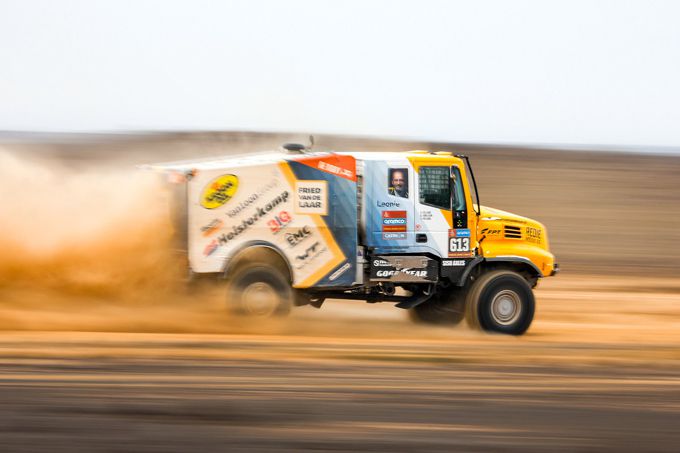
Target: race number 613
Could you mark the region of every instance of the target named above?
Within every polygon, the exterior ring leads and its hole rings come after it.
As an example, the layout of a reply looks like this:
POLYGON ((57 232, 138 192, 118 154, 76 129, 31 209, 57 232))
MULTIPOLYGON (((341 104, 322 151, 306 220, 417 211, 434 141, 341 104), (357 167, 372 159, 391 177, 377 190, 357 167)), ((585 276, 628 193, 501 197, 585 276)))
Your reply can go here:
POLYGON ((470 238, 464 237, 461 238, 455 237, 449 239, 449 252, 466 252, 470 250, 470 238))

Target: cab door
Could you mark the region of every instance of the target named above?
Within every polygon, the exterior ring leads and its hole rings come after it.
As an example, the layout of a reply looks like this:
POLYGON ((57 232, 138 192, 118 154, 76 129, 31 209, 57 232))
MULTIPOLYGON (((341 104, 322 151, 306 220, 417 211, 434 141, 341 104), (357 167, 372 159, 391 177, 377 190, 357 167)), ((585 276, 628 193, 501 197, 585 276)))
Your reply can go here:
POLYGON ((415 238, 418 245, 426 246, 442 258, 464 258, 473 256, 472 240, 467 217, 467 204, 463 189, 460 170, 454 165, 438 159, 433 159, 422 162, 416 166, 417 196, 414 203, 415 232, 415 238))

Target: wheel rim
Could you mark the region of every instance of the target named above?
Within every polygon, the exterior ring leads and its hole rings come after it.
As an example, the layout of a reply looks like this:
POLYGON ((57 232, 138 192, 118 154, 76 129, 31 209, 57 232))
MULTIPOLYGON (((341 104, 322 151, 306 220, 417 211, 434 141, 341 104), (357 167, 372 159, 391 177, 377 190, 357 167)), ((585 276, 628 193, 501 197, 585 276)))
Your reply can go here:
POLYGON ((503 290, 495 295, 491 303, 491 314, 494 321, 499 324, 505 326, 510 325, 517 321, 521 313, 521 298, 517 293, 511 290, 503 290))
POLYGON ((260 316, 268 316, 274 313, 279 305, 280 301, 276 290, 270 285, 264 282, 254 282, 247 286, 242 292, 241 299, 243 303, 243 307, 248 314, 260 316))

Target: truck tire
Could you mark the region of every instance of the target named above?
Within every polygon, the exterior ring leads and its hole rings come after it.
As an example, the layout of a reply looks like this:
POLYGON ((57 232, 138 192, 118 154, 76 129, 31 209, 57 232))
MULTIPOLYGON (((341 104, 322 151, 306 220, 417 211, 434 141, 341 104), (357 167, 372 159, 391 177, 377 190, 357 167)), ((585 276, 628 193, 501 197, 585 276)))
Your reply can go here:
POLYGON ((515 335, 520 335, 526 332, 533 319, 535 307, 535 299, 530 286, 522 276, 514 272, 505 270, 497 270, 481 275, 471 286, 466 299, 466 320, 470 327, 487 331, 515 335))
POLYGON ((465 295, 462 291, 448 292, 443 295, 435 297, 409 310, 409 316, 413 322, 425 324, 446 325, 456 325, 460 323, 464 317, 465 313, 465 295))
POLYGON ((238 270, 229 280, 227 301, 229 309, 232 313, 241 316, 264 317, 285 316, 290 312, 294 297, 293 291, 288 281, 278 268, 262 263, 256 263, 246 266, 238 270))

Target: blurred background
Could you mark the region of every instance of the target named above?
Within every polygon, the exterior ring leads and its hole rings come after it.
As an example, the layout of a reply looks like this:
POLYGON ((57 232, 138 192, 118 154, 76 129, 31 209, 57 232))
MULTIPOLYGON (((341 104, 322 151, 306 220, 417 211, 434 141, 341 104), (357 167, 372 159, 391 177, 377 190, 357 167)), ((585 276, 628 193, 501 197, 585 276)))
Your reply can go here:
POLYGON ((678 451, 680 439, 676 426, 680 408, 680 131, 676 126, 680 113, 680 32, 675 24, 680 8, 675 2, 381 2, 156 2, 0 1, 0 432, 1 451, 187 451, 348 451, 678 451), (538 284, 536 320, 526 335, 512 339, 458 328, 411 325, 404 312, 386 304, 331 301, 320 310, 302 306, 287 320, 252 322, 227 317, 222 286, 187 287, 167 250, 171 234, 162 193, 151 178, 136 169, 139 164, 277 149, 284 142, 308 143, 313 133, 316 150, 451 150, 471 156, 483 204, 534 218, 545 224, 563 273, 538 284))

